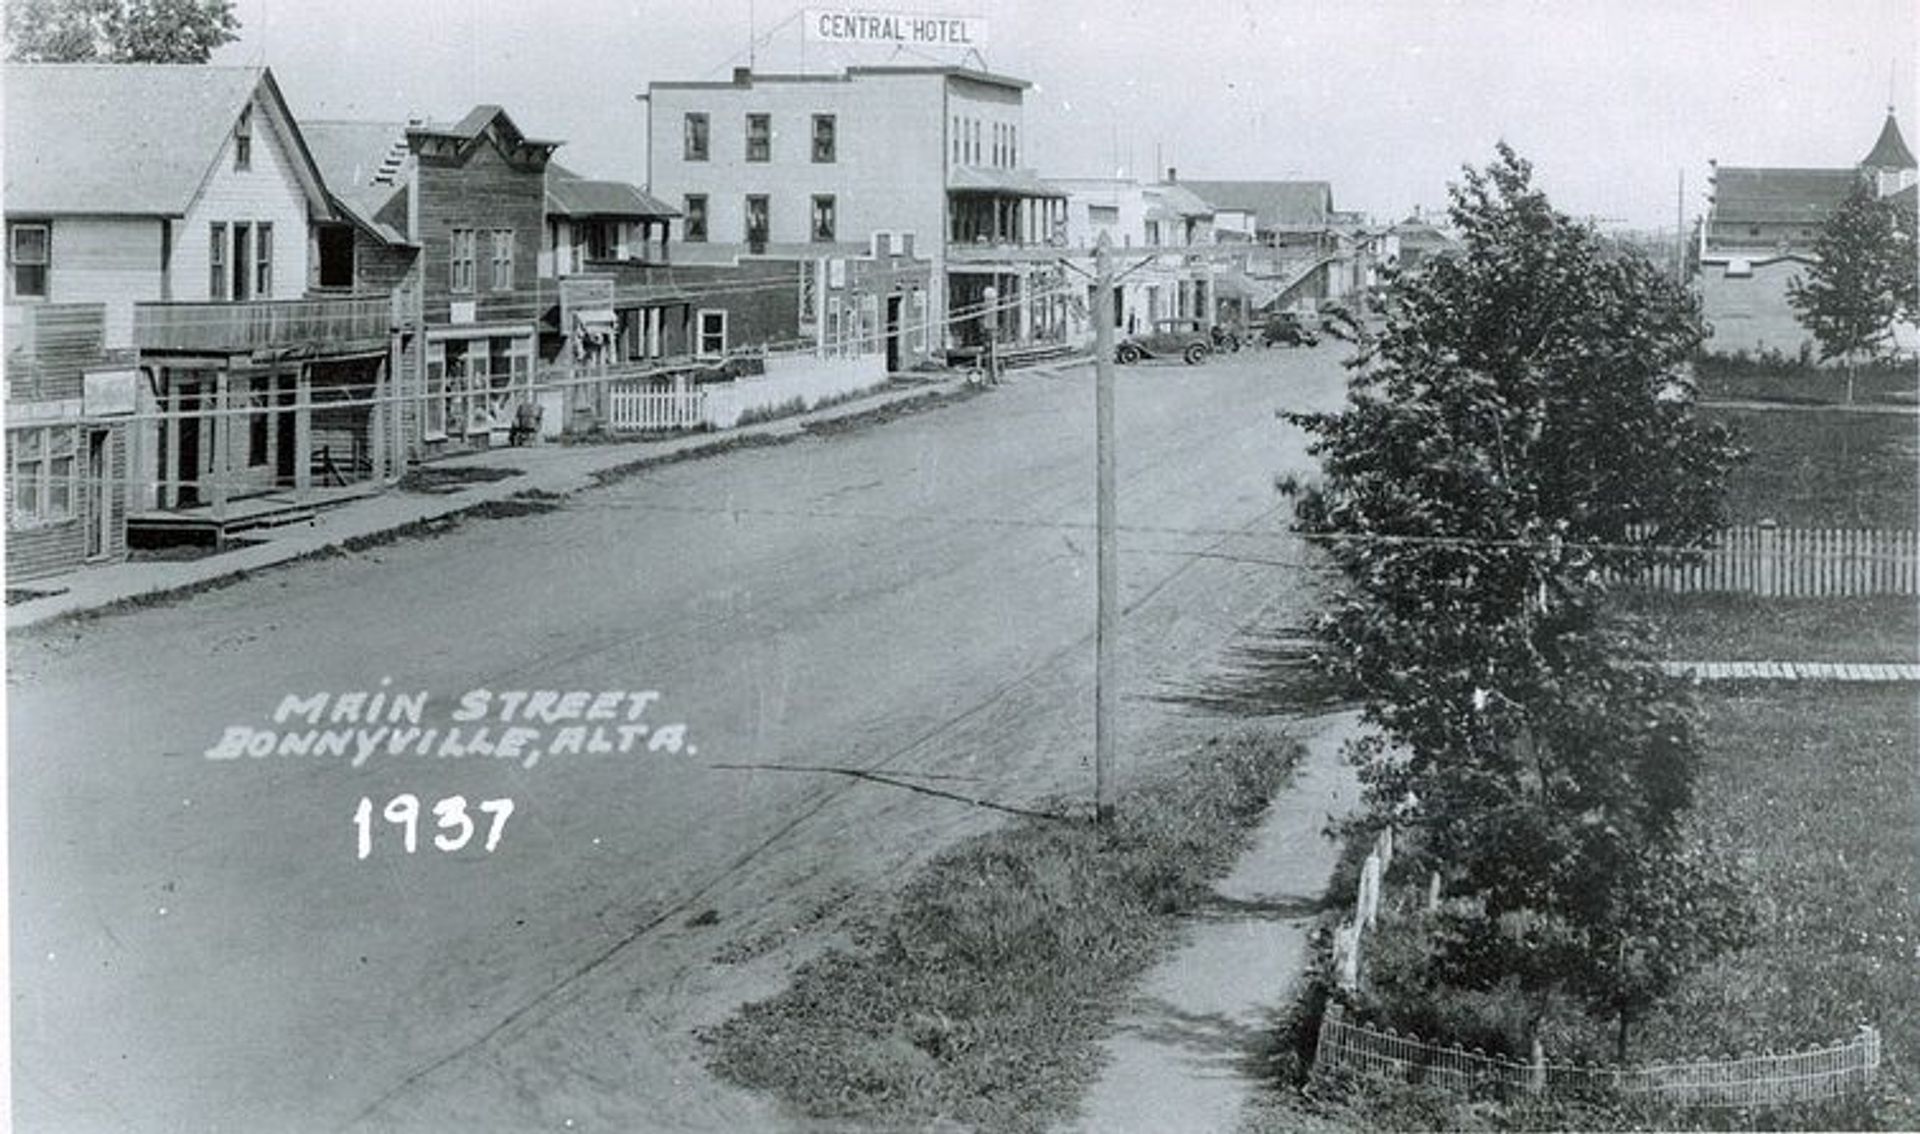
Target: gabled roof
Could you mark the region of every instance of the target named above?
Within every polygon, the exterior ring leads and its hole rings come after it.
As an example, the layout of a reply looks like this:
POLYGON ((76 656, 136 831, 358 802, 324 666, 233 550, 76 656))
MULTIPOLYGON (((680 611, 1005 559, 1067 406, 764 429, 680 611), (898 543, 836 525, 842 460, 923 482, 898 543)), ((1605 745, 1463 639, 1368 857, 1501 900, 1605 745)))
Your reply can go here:
POLYGON ((397 122, 366 122, 331 120, 305 122, 303 129, 313 156, 335 201, 356 221, 395 243, 405 239, 396 231, 374 219, 397 195, 405 191, 406 177, 403 165, 395 157, 406 154, 406 124, 397 122))
POLYGON ((531 138, 525 135, 501 106, 480 103, 455 123, 421 123, 408 127, 408 137, 448 138, 465 143, 477 139, 496 120, 501 124, 511 143, 538 148, 554 149, 562 145, 562 141, 531 138))
POLYGON ((1916 169, 1916 159, 1904 141, 1895 118, 1894 110, 1890 105, 1883 128, 1873 148, 1861 164, 1864 169, 1916 169))
POLYGON ((1158 196, 1162 205, 1177 216, 1184 218, 1202 218, 1216 215, 1215 207, 1182 183, 1160 183, 1149 187, 1148 192, 1158 196))
POLYGON ((258 96, 266 117, 285 142, 296 179, 320 216, 329 212, 323 183, 269 68, 126 64, 8 64, 4 68, 5 209, 12 214, 87 214, 179 217, 185 214, 208 177, 244 107, 258 96))
POLYGON ((681 216, 680 212, 635 186, 620 181, 587 179, 556 163, 548 165, 546 209, 549 214, 557 216, 661 219, 681 216))
POLYGON ((1712 220, 1717 224, 1822 224, 1853 189, 1862 175, 1855 169, 1811 169, 1734 167, 1718 166, 1714 174, 1712 220))
POLYGON ((1324 226, 1330 222, 1333 209, 1330 183, 1325 181, 1205 180, 1186 179, 1178 183, 1220 210, 1248 212, 1254 214, 1256 229, 1271 230, 1294 226, 1324 226))

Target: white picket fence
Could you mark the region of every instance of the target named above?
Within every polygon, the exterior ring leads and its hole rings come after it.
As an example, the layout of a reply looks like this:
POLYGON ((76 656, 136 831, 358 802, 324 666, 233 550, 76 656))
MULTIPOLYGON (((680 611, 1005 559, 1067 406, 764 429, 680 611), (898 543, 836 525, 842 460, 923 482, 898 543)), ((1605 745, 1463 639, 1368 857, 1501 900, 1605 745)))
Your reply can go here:
POLYGON ((884 386, 889 378, 882 355, 826 357, 807 352, 784 355, 767 355, 764 361, 765 373, 721 383, 709 383, 690 390, 664 390, 639 382, 612 382, 608 388, 609 427, 618 433, 707 428, 731 429, 752 418, 810 410, 822 404, 884 386))
POLYGON ((633 385, 616 384, 609 387, 609 426, 616 431, 648 432, 700 428, 707 423, 707 393, 702 390, 655 390, 633 385))
POLYGON ((1698 1059, 1634 1065, 1534 1063, 1431 1042, 1389 1030, 1374 1029, 1348 1021, 1341 1004, 1329 1005, 1319 1033, 1313 1073, 1317 1078, 1343 1073, 1430 1085, 1460 1094, 1579 1093, 1606 1091, 1653 1097, 1663 1104, 1686 1108, 1751 1108, 1827 1100, 1869 1089, 1881 1065, 1881 1037, 1875 1028, 1862 1024, 1853 1039, 1797 1052, 1753 1054, 1717 1060, 1698 1059))
POLYGON ((1912 530, 1779 528, 1764 524, 1723 529, 1713 546, 1684 563, 1652 566, 1630 581, 1658 590, 1676 593, 1703 592, 1733 592, 1769 597, 1814 597, 1868 595, 1920 595, 1920 533, 1912 530))

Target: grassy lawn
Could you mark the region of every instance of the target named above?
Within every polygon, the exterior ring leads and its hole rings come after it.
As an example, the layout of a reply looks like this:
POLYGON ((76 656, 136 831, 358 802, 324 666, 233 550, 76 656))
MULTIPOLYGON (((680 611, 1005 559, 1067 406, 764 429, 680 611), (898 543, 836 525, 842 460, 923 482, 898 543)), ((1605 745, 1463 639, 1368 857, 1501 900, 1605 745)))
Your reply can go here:
POLYGON ((1702 824, 1739 853, 1762 894, 1756 943, 1689 978, 1661 1014, 1648 1020, 1636 1045, 1643 1057, 1788 1048, 1845 1038, 1863 1021, 1879 1027, 1888 1063, 1883 1068, 1883 1096, 1873 1109, 1792 1116, 1746 1116, 1754 1125, 1767 1127, 1920 1129, 1920 860, 1920 775, 1916 775, 1917 701, 1912 687, 1776 685, 1759 691, 1709 692, 1703 697, 1709 753, 1699 791, 1698 817, 1702 824))
POLYGON ((1667 595, 1649 592, 1627 592, 1615 599, 1616 610, 1648 619, 1659 655, 1672 660, 1722 661, 1920 662, 1920 603, 1911 597, 1865 596, 1846 598, 1782 599, 1730 594, 1667 595))
POLYGON ((710 1035, 716 1072, 743 1085, 774 1092, 801 1114, 842 1128, 922 1129, 943 1120, 991 1131, 1040 1131, 1067 1117, 1098 1069, 1098 1043, 1138 977, 1173 944, 1180 914, 1195 907, 1245 846, 1268 803, 1287 780, 1302 749, 1286 738, 1247 733, 1201 746, 1176 763, 1170 774, 1123 797, 1116 821, 1101 827, 1081 820, 1018 819, 937 858, 909 882, 885 917, 856 934, 856 949, 830 952, 800 969, 785 992, 744 1009, 710 1035))
POLYGON ((1920 418, 1906 415, 1884 415, 1821 411, 1762 411, 1708 408, 1701 411, 1704 418, 1729 424, 1753 456, 1732 476, 1728 504, 1730 522, 1740 525, 1770 518, 1783 526, 1914 528, 1920 507, 1920 418))
MULTIPOLYGON (((1711 400, 1764 401, 1792 404, 1844 404, 1847 398, 1847 383, 1844 371, 1837 366, 1815 367, 1786 362, 1772 366, 1749 361, 1744 365, 1722 358, 1706 358, 1695 364, 1700 397, 1711 400)), ((1859 368, 1855 373, 1854 400, 1856 404, 1914 404, 1920 400, 1920 371, 1911 365, 1881 365, 1859 368)))

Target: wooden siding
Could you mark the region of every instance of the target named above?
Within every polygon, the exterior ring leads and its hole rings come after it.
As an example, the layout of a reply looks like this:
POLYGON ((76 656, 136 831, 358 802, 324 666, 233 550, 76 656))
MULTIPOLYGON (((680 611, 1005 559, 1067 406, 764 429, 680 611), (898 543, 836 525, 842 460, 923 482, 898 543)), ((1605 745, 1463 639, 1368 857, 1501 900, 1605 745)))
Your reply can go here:
POLYGON ((56 303, 98 303, 106 305, 106 343, 114 347, 131 345, 133 303, 163 299, 165 280, 163 250, 165 221, 155 218, 122 218, 60 217, 51 222, 50 299, 56 303))
MULTIPOLYGON (((543 296, 538 273, 545 230, 545 170, 512 164, 490 140, 482 139, 461 159, 420 155, 416 175, 418 238, 426 296, 426 319, 431 326, 448 323, 451 301, 473 301, 476 306, 475 322, 533 321, 543 296), (451 293, 451 233, 454 228, 475 229, 474 291, 457 295, 451 293), (513 290, 504 292, 491 291, 491 230, 510 229, 514 232, 513 290)), ((557 302, 557 289, 549 287, 543 291, 546 306, 557 302)))
POLYGON ((101 497, 109 513, 105 547, 97 562, 122 560, 126 552, 126 493, 120 490, 128 476, 128 430, 124 424, 60 427, 76 430, 74 518, 21 528, 14 525, 12 509, 13 485, 9 476, 4 495, 6 530, 5 578, 8 585, 68 572, 86 564, 88 507, 93 499, 101 497), (88 477, 88 449, 91 434, 102 429, 107 433, 106 481, 102 483, 88 477))
POLYGON ((230 131, 198 196, 190 206, 184 220, 175 225, 172 255, 171 297, 177 300, 204 300, 209 298, 209 234, 212 223, 269 223, 273 225, 272 295, 254 298, 294 299, 305 295, 308 279, 308 201, 292 166, 293 159, 262 106, 255 105, 250 169, 241 172, 233 168, 233 142, 230 131))
POLYGON ((307 345, 324 354, 329 348, 344 349, 385 340, 396 320, 395 304, 388 294, 256 302, 140 304, 135 310, 135 340, 143 351, 248 351, 259 348, 307 345))
POLYGON ((18 402, 79 398, 82 394, 84 369, 111 364, 116 359, 105 351, 106 308, 102 304, 8 304, 5 315, 6 367, 9 399, 18 402))

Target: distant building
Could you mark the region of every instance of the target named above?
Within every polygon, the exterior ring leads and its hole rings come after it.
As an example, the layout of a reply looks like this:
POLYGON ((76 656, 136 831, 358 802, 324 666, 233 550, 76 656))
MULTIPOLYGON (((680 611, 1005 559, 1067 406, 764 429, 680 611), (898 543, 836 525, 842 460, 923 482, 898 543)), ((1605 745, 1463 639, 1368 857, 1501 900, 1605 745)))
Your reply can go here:
POLYGON ((1709 214, 1701 231, 1699 282, 1704 313, 1713 330, 1707 347, 1718 352, 1775 350, 1791 356, 1813 342, 1788 301, 1788 283, 1814 261, 1813 249, 1821 230, 1838 206, 1864 177, 1883 198, 1913 187, 1920 175, 1890 106, 1881 133, 1869 153, 1853 169, 1714 166, 1709 214))
POLYGON ((1068 289, 1053 248, 1064 224, 1064 196, 1029 171, 1023 80, 954 66, 868 66, 833 74, 758 74, 739 68, 728 82, 652 82, 648 91, 648 189, 678 211, 681 245, 711 258, 797 262, 909 250, 932 263, 924 294, 905 279, 886 301, 902 310, 902 324, 877 316, 882 326, 935 328, 933 349, 977 341, 992 332, 1013 343, 1064 338, 1068 289))
MULTIPOLYGON (((1194 251, 1214 244, 1214 208, 1175 180, 1149 184, 1129 178, 1049 178, 1047 183, 1066 195, 1064 242, 1079 270, 1092 274, 1092 248, 1104 235, 1126 277, 1114 290, 1113 325, 1123 335, 1147 330, 1162 318, 1213 318, 1213 276, 1211 259, 1194 251)), ((1079 334, 1092 328, 1081 323, 1081 311, 1090 319, 1093 298, 1090 288, 1084 306, 1075 307, 1075 329, 1079 334)))

